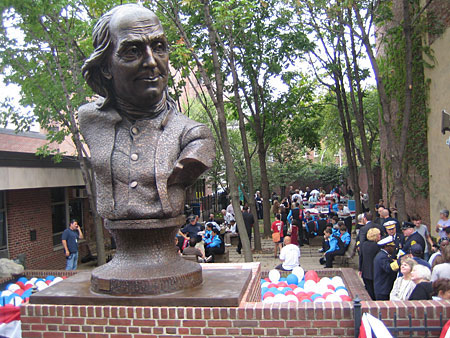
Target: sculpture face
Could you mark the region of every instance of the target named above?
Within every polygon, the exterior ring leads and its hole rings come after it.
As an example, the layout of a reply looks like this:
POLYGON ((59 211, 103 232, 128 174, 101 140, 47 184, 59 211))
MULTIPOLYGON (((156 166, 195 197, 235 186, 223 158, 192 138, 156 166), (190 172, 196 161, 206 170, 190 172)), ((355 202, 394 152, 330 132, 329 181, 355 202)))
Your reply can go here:
POLYGON ((125 10, 115 14, 112 18, 110 24, 110 29, 113 46, 107 69, 103 71, 105 77, 111 79, 115 94, 118 98, 126 102, 145 109, 152 106, 160 101, 168 82, 168 61, 169 57, 166 38, 158 18, 150 11, 143 8, 138 10, 125 10))

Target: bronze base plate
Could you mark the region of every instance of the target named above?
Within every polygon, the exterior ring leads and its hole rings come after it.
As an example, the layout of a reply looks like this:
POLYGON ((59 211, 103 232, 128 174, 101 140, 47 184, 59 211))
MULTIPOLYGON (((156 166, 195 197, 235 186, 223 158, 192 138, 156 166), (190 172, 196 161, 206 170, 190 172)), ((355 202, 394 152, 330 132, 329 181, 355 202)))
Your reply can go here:
POLYGON ((239 305, 251 279, 251 269, 210 269, 212 270, 203 269, 203 283, 196 287, 191 288, 171 293, 156 295, 120 296, 115 296, 104 294, 95 293, 91 291, 91 272, 81 272, 31 296, 30 303, 35 304, 76 305, 106 305, 129 306, 177 306, 228 307, 239 306, 239 305))

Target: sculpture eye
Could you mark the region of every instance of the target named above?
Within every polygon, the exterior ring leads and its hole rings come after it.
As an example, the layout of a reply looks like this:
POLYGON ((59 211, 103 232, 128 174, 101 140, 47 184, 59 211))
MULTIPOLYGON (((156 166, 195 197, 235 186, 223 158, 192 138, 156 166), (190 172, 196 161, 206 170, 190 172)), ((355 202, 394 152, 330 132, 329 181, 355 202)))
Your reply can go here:
POLYGON ((152 47, 152 51, 155 53, 162 54, 167 52, 167 50, 166 45, 162 42, 156 42, 152 47))
POLYGON ((133 45, 129 47, 124 51, 123 57, 130 59, 138 57, 141 55, 141 51, 140 50, 137 46, 133 45))

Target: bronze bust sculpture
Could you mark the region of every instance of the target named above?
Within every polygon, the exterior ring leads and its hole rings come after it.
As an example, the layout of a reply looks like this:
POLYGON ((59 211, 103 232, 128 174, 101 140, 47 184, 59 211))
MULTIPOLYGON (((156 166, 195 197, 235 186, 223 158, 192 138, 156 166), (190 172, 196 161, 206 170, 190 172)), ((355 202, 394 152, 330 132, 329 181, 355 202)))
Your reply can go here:
POLYGON ((93 37, 94 51, 82 68, 86 81, 101 98, 95 102, 86 104, 79 109, 80 130, 90 150, 97 191, 97 211, 106 221, 106 226, 117 241, 117 253, 111 262, 94 270, 91 280, 92 291, 114 294, 158 294, 201 284, 201 269, 197 264, 180 259, 176 254, 173 242, 179 226, 184 222, 183 211, 186 188, 211 166, 214 159, 214 140, 209 129, 179 113, 167 90, 169 70, 168 61, 168 44, 159 20, 153 12, 139 5, 128 4, 115 7, 103 16, 94 28, 93 37))

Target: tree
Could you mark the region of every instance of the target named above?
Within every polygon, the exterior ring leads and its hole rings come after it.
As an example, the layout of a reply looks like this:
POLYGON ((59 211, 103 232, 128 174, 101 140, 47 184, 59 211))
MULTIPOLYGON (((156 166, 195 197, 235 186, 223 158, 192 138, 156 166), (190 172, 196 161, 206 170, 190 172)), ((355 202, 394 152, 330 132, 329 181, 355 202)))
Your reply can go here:
MULTIPOLYGON (((90 207, 94 217, 96 237, 98 264, 105 264, 105 257, 102 220, 96 212, 95 185, 89 163, 88 153, 81 139, 77 122, 77 108, 93 95, 81 76, 81 67, 91 49, 91 28, 97 17, 112 5, 109 1, 88 1, 58 0, 54 1, 44 0, 38 2, 2 0, 0 4, 0 10, 2 14, 0 46, 1 67, 6 72, 5 81, 21 86, 21 94, 20 105, 32 107, 35 119, 39 124, 48 130, 48 142, 62 143, 66 137, 70 137, 76 148, 76 153, 88 194, 90 207), (14 37, 13 31, 20 37, 14 37)), ((2 123, 6 124, 10 116, 14 116, 18 127, 25 130, 29 128, 30 118, 18 116, 16 107, 6 105, 7 109, 2 111, 2 123)), ((47 145, 39 150, 40 154, 46 155, 57 152, 47 145)))

